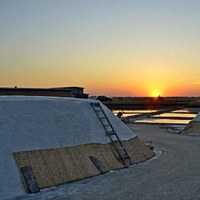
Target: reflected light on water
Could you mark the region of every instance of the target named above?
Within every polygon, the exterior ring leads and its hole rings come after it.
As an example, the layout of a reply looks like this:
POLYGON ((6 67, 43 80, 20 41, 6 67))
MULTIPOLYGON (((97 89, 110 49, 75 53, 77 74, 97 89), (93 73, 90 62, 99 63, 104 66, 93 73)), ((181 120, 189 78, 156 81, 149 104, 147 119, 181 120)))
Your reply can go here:
POLYGON ((187 124, 191 121, 189 120, 183 120, 167 119, 160 119, 146 118, 148 119, 136 120, 135 123, 148 123, 163 124, 187 124))
POLYGON ((185 118, 183 117, 189 118, 193 118, 197 115, 196 114, 192 114, 188 113, 184 114, 178 113, 164 113, 159 115, 155 115, 152 117, 176 117, 185 118))

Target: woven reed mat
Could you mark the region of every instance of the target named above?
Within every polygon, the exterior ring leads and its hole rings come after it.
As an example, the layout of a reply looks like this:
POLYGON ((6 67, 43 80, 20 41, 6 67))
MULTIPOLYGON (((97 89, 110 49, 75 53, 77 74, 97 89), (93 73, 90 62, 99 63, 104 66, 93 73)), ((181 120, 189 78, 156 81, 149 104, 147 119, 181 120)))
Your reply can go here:
MULTIPOLYGON (((113 148, 111 144, 98 144, 92 144, 80 145, 72 147, 59 148, 28 151, 19 152, 15 152, 14 155, 19 169, 25 166, 31 166, 33 172, 38 184, 40 188, 44 188, 78 180, 86 178, 100 174, 99 170, 96 167, 89 157, 89 156, 93 156, 101 162, 105 168, 106 172, 111 170, 123 168, 124 166, 116 157, 113 152, 113 148)), ((127 150, 134 164, 144 161, 150 158, 154 155, 154 152, 152 151, 136 137, 127 141, 122 141, 127 150)))

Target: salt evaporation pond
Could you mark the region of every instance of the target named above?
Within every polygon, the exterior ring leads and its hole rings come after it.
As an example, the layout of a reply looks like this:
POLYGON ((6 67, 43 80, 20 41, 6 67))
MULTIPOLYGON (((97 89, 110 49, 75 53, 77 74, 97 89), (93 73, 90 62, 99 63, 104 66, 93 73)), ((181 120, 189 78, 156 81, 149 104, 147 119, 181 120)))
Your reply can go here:
MULTIPOLYGON (((164 113, 157 115, 153 115, 150 117, 139 119, 134 120, 135 123, 143 123, 162 124, 177 124, 184 125, 189 123, 196 115, 196 114, 190 112, 189 110, 185 109, 178 109, 180 110, 176 110, 169 112, 164 113)), ((159 110, 113 110, 112 112, 116 115, 120 112, 124 113, 123 114, 122 117, 124 118, 134 116, 132 117, 142 114, 150 114, 159 110)))
POLYGON ((184 125, 189 123, 196 115, 196 114, 191 113, 187 110, 186 109, 184 110, 177 110, 170 112, 163 113, 158 115, 153 115, 150 117, 143 119, 135 120, 135 123, 145 123, 162 124, 177 124, 184 125))
POLYGON ((181 120, 173 119, 169 119, 153 118, 145 118, 147 119, 136 120, 135 123, 146 123, 161 124, 181 124, 185 125, 183 124, 187 124, 192 120, 187 120, 183 119, 181 120))
POLYGON ((171 112, 174 113, 190 113, 190 111, 186 109, 182 110, 184 109, 180 110, 175 110, 171 112))
POLYGON ((141 114, 156 112, 158 110, 113 110, 112 112, 116 115, 120 112, 124 113, 123 114, 122 117, 126 117, 135 116, 141 114))
POLYGON ((164 113, 159 115, 155 115, 152 117, 170 117, 171 118, 175 117, 178 118, 176 117, 181 118, 193 118, 197 115, 196 114, 192 114, 187 112, 184 113, 186 114, 174 112, 169 112, 171 113, 164 113))

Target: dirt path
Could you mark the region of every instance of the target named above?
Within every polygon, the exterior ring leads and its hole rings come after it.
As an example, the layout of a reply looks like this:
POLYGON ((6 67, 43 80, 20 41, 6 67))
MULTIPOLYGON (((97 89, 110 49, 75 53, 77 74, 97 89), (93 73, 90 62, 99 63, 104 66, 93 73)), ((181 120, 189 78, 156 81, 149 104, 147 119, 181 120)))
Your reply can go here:
POLYGON ((177 135, 172 133, 168 133, 166 129, 159 125, 132 125, 131 127, 141 140, 145 141, 152 140, 155 148, 160 154, 151 160, 131 167, 127 169, 123 169, 85 180, 57 187, 42 191, 38 194, 15 198, 15 200, 21 200, 25 199, 30 200, 86 200, 92 199, 105 200, 120 200, 124 199, 137 200, 200 200, 200 194, 200 136, 191 136, 177 135))

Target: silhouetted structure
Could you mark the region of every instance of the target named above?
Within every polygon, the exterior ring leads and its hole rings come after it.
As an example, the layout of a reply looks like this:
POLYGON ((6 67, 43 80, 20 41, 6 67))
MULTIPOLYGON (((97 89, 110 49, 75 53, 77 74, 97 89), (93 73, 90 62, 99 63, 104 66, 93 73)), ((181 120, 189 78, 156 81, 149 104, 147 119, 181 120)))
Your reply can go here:
POLYGON ((0 90, 0 95, 16 95, 35 96, 51 96, 66 97, 85 98, 89 97, 88 96, 88 94, 84 94, 84 88, 80 87, 75 87, 77 86, 71 87, 67 87, 49 88, 18 88, 16 85, 14 88, 6 87, 1 87, 0 90))
POLYGON ((88 94, 84 94, 84 88, 82 87, 73 86, 71 87, 64 87, 50 88, 52 90, 65 90, 63 91, 67 90, 65 91, 71 90, 71 95, 77 98, 88 98, 88 94))

